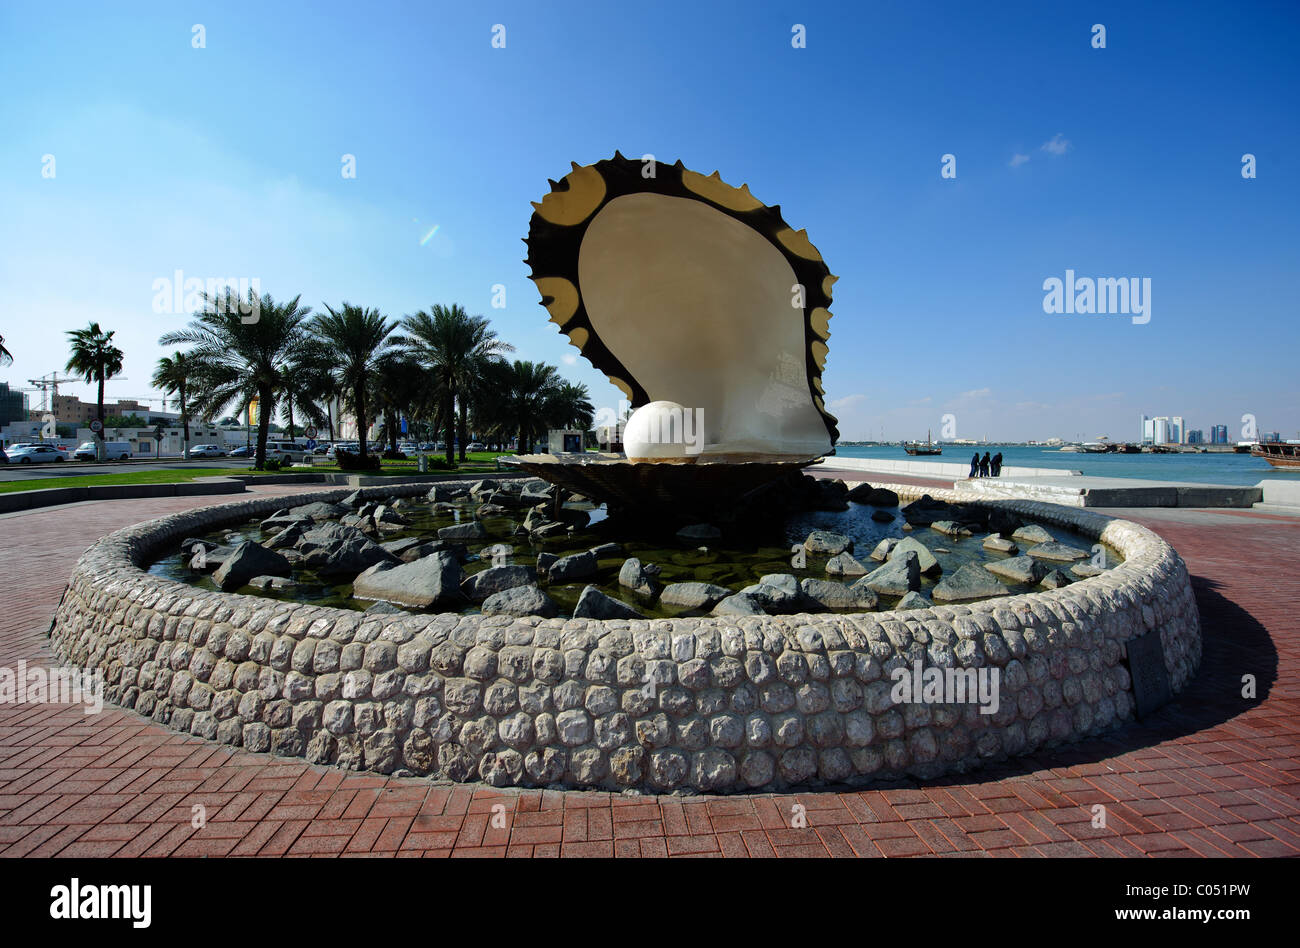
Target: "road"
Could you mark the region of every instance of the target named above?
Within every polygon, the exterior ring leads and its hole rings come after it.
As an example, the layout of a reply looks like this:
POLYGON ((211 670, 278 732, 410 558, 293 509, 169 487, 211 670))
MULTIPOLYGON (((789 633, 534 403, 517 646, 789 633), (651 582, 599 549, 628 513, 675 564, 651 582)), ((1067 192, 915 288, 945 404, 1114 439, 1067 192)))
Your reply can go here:
POLYGON ((232 470, 248 470, 251 465, 247 458, 206 458, 187 461, 176 458, 171 459, 137 460, 99 464, 90 462, 67 461, 59 463, 31 464, 12 463, 0 466, 0 481, 6 481, 75 476, 95 475, 164 470, 182 470, 194 468, 228 468, 232 470))

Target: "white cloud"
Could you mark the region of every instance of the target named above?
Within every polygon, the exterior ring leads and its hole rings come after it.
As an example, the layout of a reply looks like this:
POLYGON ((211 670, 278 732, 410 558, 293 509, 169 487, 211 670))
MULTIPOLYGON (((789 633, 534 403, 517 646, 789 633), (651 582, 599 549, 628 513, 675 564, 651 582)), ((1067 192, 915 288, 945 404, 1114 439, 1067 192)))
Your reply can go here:
POLYGON ((853 394, 842 398, 834 400, 828 403, 828 407, 833 411, 841 411, 851 409, 866 399, 865 394, 853 394))
POLYGON ((1070 149, 1071 145, 1069 140, 1065 139, 1062 133, 1057 133, 1053 138, 1041 146, 1041 150, 1048 152, 1050 154, 1058 156, 1065 154, 1070 149))
POLYGON ((1009 163, 1010 167, 1014 168, 1026 163, 1030 160, 1030 156, 1025 154, 1015 153, 1009 163))
POLYGON ((988 397, 991 393, 991 389, 987 387, 980 389, 967 391, 961 393, 959 397, 964 399, 969 398, 981 398, 988 397))
POLYGON ((565 365, 572 366, 576 365, 578 362, 578 356, 574 354, 571 353, 561 356, 561 360, 565 365))

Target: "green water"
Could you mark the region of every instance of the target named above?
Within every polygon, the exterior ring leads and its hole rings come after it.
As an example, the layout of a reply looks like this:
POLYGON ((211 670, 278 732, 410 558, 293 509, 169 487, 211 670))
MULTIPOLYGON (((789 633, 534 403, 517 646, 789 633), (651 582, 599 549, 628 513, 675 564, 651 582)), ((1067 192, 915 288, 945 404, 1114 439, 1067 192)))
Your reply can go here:
MULTIPOLYGON (((672 617, 704 614, 644 600, 618 584, 618 573, 627 556, 660 566, 660 584, 701 580, 738 591, 770 573, 791 573, 801 578, 842 580, 825 572, 826 556, 805 555, 800 566, 792 547, 801 543, 812 530, 827 530, 853 537, 855 554, 870 571, 878 565, 868 555, 882 538, 911 536, 933 551, 944 571, 938 578, 922 577, 922 595, 927 596, 937 581, 967 563, 985 563, 1008 556, 982 549, 983 534, 954 539, 922 525, 905 532, 899 508, 885 508, 895 519, 886 525, 870 519, 877 507, 853 504, 844 512, 810 511, 753 525, 750 537, 701 542, 683 542, 671 534, 635 536, 607 519, 604 508, 570 503, 566 508, 587 510, 592 522, 574 533, 541 541, 511 534, 518 521, 507 516, 482 519, 489 538, 468 543, 470 558, 463 566, 467 577, 493 565, 491 548, 503 545, 512 552, 496 563, 535 566, 539 552, 564 556, 615 541, 622 550, 598 561, 597 576, 569 584, 542 584, 542 588, 558 604, 561 615, 570 616, 584 587, 590 583, 650 617, 672 617)), ((295 588, 279 591, 242 587, 242 594, 364 611, 373 602, 353 599, 351 583, 331 583, 308 569, 294 569, 295 588)), ((421 501, 397 510, 411 522, 399 532, 384 533, 380 543, 409 537, 436 538, 438 528, 472 519, 475 503, 457 503, 453 512, 434 514, 431 504, 421 501)), ((217 588, 208 575, 193 573, 188 566, 189 556, 178 553, 157 560, 149 572, 209 590, 217 588)), ((229 545, 230 535, 260 543, 276 533, 253 522, 200 535, 205 539, 229 545)), ((1044 526, 1056 540, 1089 552, 1094 541, 1060 528, 1044 526)), ((1002 580, 1012 593, 1030 592, 1035 587, 1002 580)), ((891 608, 898 600, 881 596, 880 610, 891 608)), ((1108 547, 1106 564, 1113 565, 1122 559, 1108 547)), ((477 614, 478 604, 466 604, 461 614, 477 614)))

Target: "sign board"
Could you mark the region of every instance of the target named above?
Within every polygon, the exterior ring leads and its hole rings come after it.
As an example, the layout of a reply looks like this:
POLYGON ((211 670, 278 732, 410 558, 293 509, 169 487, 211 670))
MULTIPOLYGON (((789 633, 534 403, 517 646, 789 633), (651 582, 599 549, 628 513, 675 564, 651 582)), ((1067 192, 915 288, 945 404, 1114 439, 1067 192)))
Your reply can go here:
POLYGON ((306 443, 306 448, 309 450, 313 450, 317 447, 317 443, 314 438, 309 437, 306 443))
POLYGON ((91 431, 97 433, 103 430, 103 423, 97 419, 91 421, 89 426, 91 431))
POLYGON ((408 433, 408 420, 403 416, 400 420, 400 431, 404 434, 408 433))
POLYGON ((306 438, 314 441, 318 434, 318 429, 314 426, 308 426, 304 432, 306 438))
POLYGON ((1168 702, 1171 696, 1169 677, 1159 633, 1153 630, 1127 642, 1127 656, 1138 718, 1144 718, 1168 702))

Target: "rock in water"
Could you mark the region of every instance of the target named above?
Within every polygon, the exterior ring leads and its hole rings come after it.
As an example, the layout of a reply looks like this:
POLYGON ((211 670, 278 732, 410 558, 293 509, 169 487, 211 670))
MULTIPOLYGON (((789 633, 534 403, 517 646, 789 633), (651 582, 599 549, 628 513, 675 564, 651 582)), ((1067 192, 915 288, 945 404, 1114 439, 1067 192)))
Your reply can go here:
POLYGON ((762 615, 766 614, 756 599, 745 593, 740 593, 728 597, 720 601, 712 610, 712 614, 716 616, 747 615, 762 615))
POLYGON ((398 565, 380 563, 368 569, 354 580, 353 591, 354 598, 382 600, 416 608, 462 603, 464 597, 461 589, 462 569, 455 556, 447 552, 439 552, 410 563, 398 565))
POLYGON ((289 517, 298 519, 307 518, 317 522, 323 522, 333 520, 352 512, 350 508, 344 505, 325 502, 317 502, 292 508, 288 511, 289 517))
POLYGON ((747 595, 754 600, 767 612, 794 612, 803 602, 802 591, 797 578, 792 574, 768 574, 760 577, 760 582, 742 589, 741 594, 747 595))
POLYGON ((1101 567, 1096 566, 1091 563, 1079 563, 1072 566, 1070 572, 1076 576, 1082 578, 1086 578, 1099 575, 1104 571, 1101 567))
POLYGON ((910 591, 918 591, 921 585, 919 559, 915 551, 910 549, 892 555, 886 563, 857 582, 882 595, 902 597, 910 591))
POLYGON ((1031 524, 1016 529, 1012 534, 1012 539, 1030 543, 1040 543, 1049 542, 1054 539, 1051 534, 1042 527, 1038 525, 1031 524))
POLYGON ((1049 589, 1056 589, 1070 584, 1071 580, 1060 569, 1053 569, 1043 578, 1040 584, 1043 587, 1049 589))
POLYGON ((302 565, 314 570, 324 577, 354 576, 378 564, 395 564, 399 561, 371 539, 358 535, 312 548, 303 554, 302 565))
POLYGON ((945 535, 953 537, 970 536, 971 531, 959 523, 951 520, 939 520, 930 524, 930 528, 945 535))
POLYGON ((465 540, 486 539, 488 535, 487 530, 480 521, 474 520, 466 522, 443 527, 438 530, 438 538, 446 540, 465 540))
POLYGON ((867 571, 865 566, 849 553, 845 552, 832 557, 826 563, 826 571, 828 575, 835 575, 853 577, 864 575, 867 571))
POLYGON ((547 576, 552 583, 563 583, 572 582, 595 575, 597 571, 597 558, 591 551, 586 551, 559 558, 547 568, 547 576))
POLYGON ((893 514, 886 510, 880 509, 872 511, 871 518, 874 522, 885 523, 891 523, 895 518, 893 514))
POLYGON ((412 614, 388 602, 378 601, 373 604, 363 611, 363 615, 410 615, 412 614))
POLYGON ((878 600, 876 594, 871 588, 857 583, 850 587, 840 583, 814 579, 803 579, 800 584, 803 596, 807 599, 829 609, 854 609, 865 610, 877 608, 878 600))
POLYGON ((503 615, 517 617, 533 615, 550 618, 557 614, 558 606, 535 585, 512 587, 493 594, 482 603, 481 610, 484 615, 503 615))
POLYGON ((1037 583, 1047 571, 1045 567, 1027 555, 1021 555, 1015 557, 991 562, 986 564, 986 570, 1017 583, 1037 583))
POLYGON ((253 578, 261 575, 280 576, 288 576, 291 571, 290 563, 280 554, 251 541, 244 541, 237 546, 226 560, 213 573, 213 581, 224 591, 230 591, 244 586, 253 578))
POLYGON ((891 551, 900 541, 896 538, 885 538, 880 541, 870 554, 870 559, 880 562, 885 562, 888 558, 891 551))
POLYGON ((468 577, 462 585, 462 590, 471 601, 482 601, 498 593, 515 587, 535 585, 537 581, 536 569, 522 565, 503 565, 491 567, 468 577))
POLYGON ((641 613, 624 603, 608 596, 593 585, 588 585, 584 589, 575 608, 573 618, 616 619, 624 619, 645 618, 641 613))
POLYGON ((946 577, 930 592, 935 601, 950 602, 962 602, 980 600, 992 597, 1009 595, 1010 591, 998 579, 993 573, 981 566, 968 563, 958 568, 956 572, 946 577))
POLYGON ((984 549, 1003 553, 1014 554, 1018 552, 1018 548, 1016 544, 1010 540, 1004 538, 999 534, 995 533, 985 538, 982 544, 984 549))
POLYGON ((662 591, 659 602, 686 609, 710 609, 723 599, 731 595, 731 591, 725 587, 703 582, 684 582, 667 585, 662 591))
POLYGON ((1049 541, 1032 547, 1027 551, 1029 556, 1041 559, 1059 562, 1071 562, 1089 558, 1089 553, 1059 542, 1049 541))
POLYGON ((658 569, 648 564, 644 564, 636 557, 625 559, 619 573, 619 582, 621 586, 628 588, 643 596, 650 596, 654 595, 657 585, 655 578, 658 574, 658 569))
POLYGON ((931 604, 918 592, 913 591, 906 594, 894 607, 894 611, 902 611, 929 608, 931 604))
POLYGON ((918 568, 923 575, 936 575, 942 572, 942 568, 934 555, 928 548, 913 537, 906 537, 896 543, 888 555, 890 560, 907 552, 914 552, 918 559, 918 568))
POLYGON ((804 550, 809 554, 833 556, 853 549, 853 540, 847 536, 829 531, 815 530, 808 535, 803 544, 804 550))

